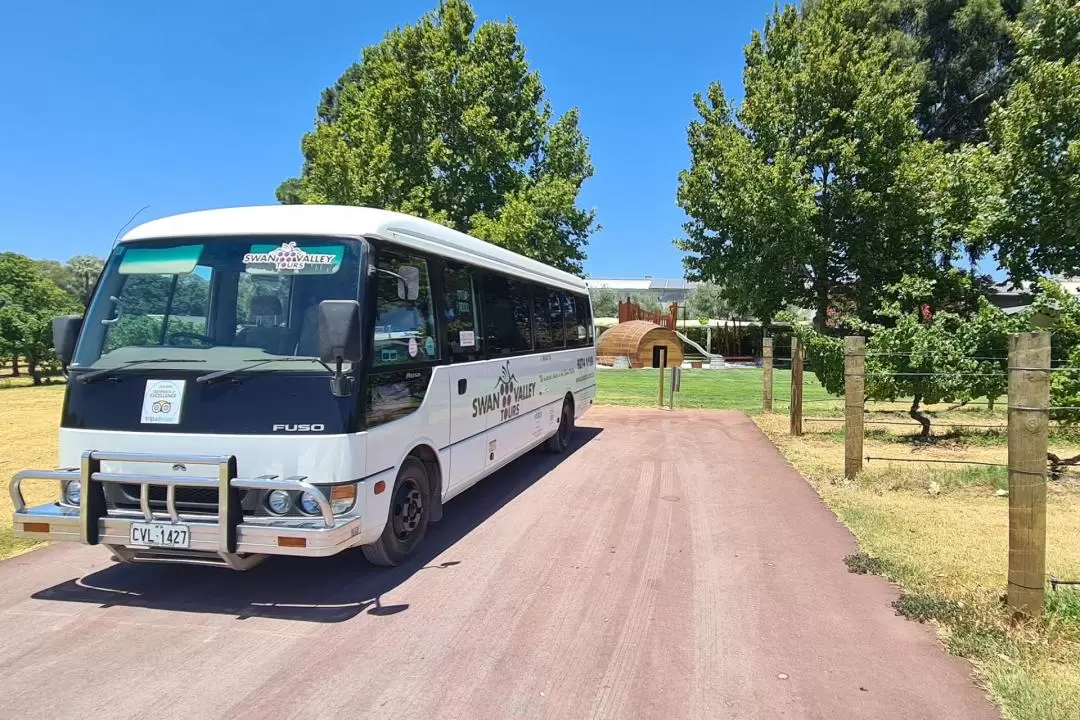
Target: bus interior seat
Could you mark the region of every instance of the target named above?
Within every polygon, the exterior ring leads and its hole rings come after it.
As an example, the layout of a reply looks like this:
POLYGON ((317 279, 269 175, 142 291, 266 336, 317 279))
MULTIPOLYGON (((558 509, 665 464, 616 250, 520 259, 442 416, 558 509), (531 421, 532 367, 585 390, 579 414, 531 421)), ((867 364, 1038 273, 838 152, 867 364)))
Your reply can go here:
POLYGON ((279 321, 283 315, 281 303, 277 296, 270 295, 255 296, 251 302, 251 315, 255 322, 254 326, 241 329, 233 345, 260 348, 269 353, 279 355, 288 354, 290 343, 290 333, 287 327, 280 326, 279 321))

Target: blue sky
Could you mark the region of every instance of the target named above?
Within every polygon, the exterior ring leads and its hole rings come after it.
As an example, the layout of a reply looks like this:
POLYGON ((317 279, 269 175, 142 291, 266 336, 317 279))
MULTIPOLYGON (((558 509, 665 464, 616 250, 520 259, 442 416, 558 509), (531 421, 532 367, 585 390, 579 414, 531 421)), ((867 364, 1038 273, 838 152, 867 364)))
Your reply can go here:
MULTIPOLYGON (((411 22, 436 4, 436 0, 285 2, 262 0, 147 2, 112 0, 105 2, 10 3, 5 9, 0 41, 0 248, 56 260, 84 253, 106 255, 120 226, 141 206, 150 205, 138 221, 184 211, 221 206, 273 203, 276 184, 300 171, 299 138, 311 127, 319 92, 391 28, 411 22)), ((693 117, 692 94, 719 79, 730 94, 741 94, 742 47, 772 8, 772 1, 688 2, 473 0, 480 20, 514 18, 532 66, 540 72, 555 111, 580 106, 583 131, 589 136, 596 173, 583 190, 581 204, 596 208, 603 229, 590 243, 586 272, 595 277, 627 276, 682 277, 680 254, 671 244, 684 218, 675 203, 678 171, 688 163, 684 129, 693 117)))

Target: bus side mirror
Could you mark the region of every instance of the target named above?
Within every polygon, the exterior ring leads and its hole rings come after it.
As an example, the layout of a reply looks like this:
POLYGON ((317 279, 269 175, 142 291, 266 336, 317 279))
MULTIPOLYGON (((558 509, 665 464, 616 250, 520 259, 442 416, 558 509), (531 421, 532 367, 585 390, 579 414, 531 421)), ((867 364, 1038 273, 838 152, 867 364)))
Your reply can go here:
POLYGON ((359 362, 362 358, 362 337, 359 302, 353 300, 325 300, 319 303, 318 322, 319 352, 320 359, 325 363, 359 362))
POLYGON ((54 318, 52 322, 52 331, 54 348, 65 370, 72 360, 76 342, 82 323, 82 316, 67 315, 54 318))
POLYGON ((398 274, 400 278, 398 282, 398 298, 401 300, 413 301, 417 300, 419 296, 420 276, 419 268, 414 266, 400 266, 398 269, 398 274))

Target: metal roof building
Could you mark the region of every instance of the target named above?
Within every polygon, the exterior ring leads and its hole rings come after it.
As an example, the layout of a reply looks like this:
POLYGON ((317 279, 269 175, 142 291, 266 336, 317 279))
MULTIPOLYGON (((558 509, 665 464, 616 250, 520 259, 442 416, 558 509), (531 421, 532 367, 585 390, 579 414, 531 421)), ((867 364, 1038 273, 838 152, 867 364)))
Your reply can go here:
POLYGON ((621 295, 637 293, 646 293, 656 295, 661 303, 680 302, 685 300, 689 292, 700 283, 681 279, 663 279, 646 276, 642 278, 585 278, 586 285, 591 289, 608 288, 621 295))

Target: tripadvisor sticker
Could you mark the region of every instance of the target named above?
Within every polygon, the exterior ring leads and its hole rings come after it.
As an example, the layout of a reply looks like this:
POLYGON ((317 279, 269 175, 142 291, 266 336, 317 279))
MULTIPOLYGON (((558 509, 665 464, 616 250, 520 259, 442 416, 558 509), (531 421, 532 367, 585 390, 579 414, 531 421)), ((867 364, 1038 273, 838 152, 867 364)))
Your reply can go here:
POLYGON ((250 252, 246 253, 242 259, 248 274, 334 274, 340 266, 343 248, 339 246, 299 247, 294 240, 278 246, 270 245, 253 245, 250 252))
POLYGON ((183 380, 160 380, 148 379, 145 386, 141 417, 141 424, 179 424, 185 385, 183 380))

